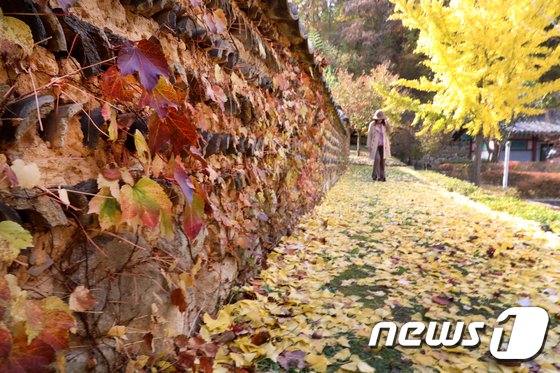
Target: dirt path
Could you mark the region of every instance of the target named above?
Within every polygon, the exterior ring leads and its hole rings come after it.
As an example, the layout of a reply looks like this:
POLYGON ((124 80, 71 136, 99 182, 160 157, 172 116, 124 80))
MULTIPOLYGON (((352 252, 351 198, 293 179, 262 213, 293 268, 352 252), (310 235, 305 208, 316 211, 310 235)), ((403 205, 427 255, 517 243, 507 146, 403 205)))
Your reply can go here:
POLYGON ((206 340, 225 341, 216 355, 215 369, 226 371, 232 366, 253 367, 260 371, 284 371, 289 367, 294 371, 336 371, 387 372, 430 371, 450 372, 555 371, 560 370, 560 305, 560 241, 557 236, 541 232, 536 224, 491 211, 462 197, 448 193, 424 182, 418 174, 406 168, 389 168, 388 183, 369 182, 370 167, 352 165, 313 214, 303 219, 296 234, 286 240, 269 256, 268 267, 253 285, 240 290, 240 302, 223 307, 215 320, 206 315, 201 334, 206 340), (534 361, 512 366, 500 365, 486 353, 495 317, 508 308, 517 305, 544 306, 551 318, 547 342, 543 353, 534 361), (486 321, 487 326, 479 348, 381 348, 374 350, 367 346, 372 327, 381 320, 395 320, 399 324, 409 321, 486 321))

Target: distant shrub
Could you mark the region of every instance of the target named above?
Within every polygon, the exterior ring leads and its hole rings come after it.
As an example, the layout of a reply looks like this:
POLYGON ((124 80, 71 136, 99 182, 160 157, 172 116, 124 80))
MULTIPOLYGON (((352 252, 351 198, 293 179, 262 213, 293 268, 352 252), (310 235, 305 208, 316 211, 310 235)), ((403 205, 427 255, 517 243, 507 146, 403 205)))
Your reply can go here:
MULTIPOLYGON (((560 198, 560 165, 541 162, 511 162, 509 166, 509 185, 516 188, 523 197, 538 198, 560 198)), ((501 185, 503 178, 503 163, 489 163, 482 166, 481 178, 484 184, 501 185)), ((466 180, 470 180, 471 165, 467 164, 459 164, 445 163, 438 166, 438 171, 450 177, 466 180)))
POLYGON ((454 166, 454 165, 449 163, 445 163, 440 165, 439 165, 438 169, 441 173, 441 171, 446 171, 448 172, 453 170, 454 166))
POLYGON ((444 173, 448 176, 464 180, 469 180, 470 178, 471 163, 443 163, 438 166, 437 170, 444 173))
MULTIPOLYGON (((523 197, 540 198, 560 198, 560 173, 542 172, 535 172, 511 170, 509 172, 509 184, 517 189, 523 197)), ((501 184, 503 177, 503 170, 490 170, 482 173, 482 178, 486 183, 493 184, 501 184)))
POLYGON ((513 171, 511 174, 512 180, 517 189, 524 195, 531 197, 544 198, 560 198, 560 173, 534 172, 523 172, 513 171))

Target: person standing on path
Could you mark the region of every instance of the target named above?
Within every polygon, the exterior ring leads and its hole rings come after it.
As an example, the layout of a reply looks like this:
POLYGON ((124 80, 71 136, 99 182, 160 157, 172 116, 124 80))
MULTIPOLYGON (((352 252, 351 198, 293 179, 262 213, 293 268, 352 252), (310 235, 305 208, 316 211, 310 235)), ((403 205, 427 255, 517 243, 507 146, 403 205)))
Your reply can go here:
POLYGON ((375 181, 386 181, 385 170, 385 160, 391 156, 390 145, 390 141, 389 137, 391 133, 391 126, 386 116, 381 110, 377 110, 374 115, 373 120, 369 125, 368 130, 367 146, 369 150, 369 155, 370 159, 374 160, 372 175, 372 179, 375 181))

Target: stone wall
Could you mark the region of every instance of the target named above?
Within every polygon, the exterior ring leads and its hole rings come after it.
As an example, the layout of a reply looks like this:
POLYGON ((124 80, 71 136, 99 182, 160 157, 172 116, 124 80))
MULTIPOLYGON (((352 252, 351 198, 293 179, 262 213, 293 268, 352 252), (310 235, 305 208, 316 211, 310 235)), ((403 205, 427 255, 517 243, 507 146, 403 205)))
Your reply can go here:
POLYGON ((194 334, 201 316, 229 300, 233 284, 250 279, 263 264, 267 252, 283 235, 290 234, 298 217, 310 210, 343 171, 348 157, 349 133, 317 66, 295 8, 284 1, 224 0, 197 1, 152 0, 0 1, 4 14, 24 21, 32 30, 35 44, 29 53, 23 53, 17 45, 9 49, 2 47, 0 66, 1 159, 0 164, 0 220, 13 220, 33 234, 33 246, 21 251, 15 262, 2 266, 3 275, 12 274, 31 300, 55 296, 66 302, 79 286, 85 287, 96 301, 87 311, 73 313, 78 326, 63 357, 68 371, 124 369, 130 356, 156 356, 169 350, 169 337, 194 334), (179 107, 183 119, 196 128, 194 145, 176 150, 172 137, 164 150, 152 148, 157 133, 148 117, 155 115, 153 108, 107 97, 105 84, 119 82, 109 76, 123 48, 130 47, 143 40, 160 47, 168 64, 170 84, 185 98, 164 108, 179 107), (92 213, 91 200, 107 182, 118 189, 143 177, 155 180, 170 201, 171 231, 163 235, 163 208, 157 224, 123 221, 107 225, 100 214, 92 213), (18 159, 38 167, 41 177, 38 187, 26 188, 10 182, 10 169, 18 159), (182 169, 194 191, 204 197, 195 236, 191 237, 193 220, 180 224, 195 209, 192 195, 185 194, 176 170, 182 169), (148 161, 137 149, 134 133, 143 133, 153 150, 148 161), (117 170, 122 179, 109 178, 117 170))
POLYGON ((444 140, 442 144, 434 149, 432 149, 419 160, 414 162, 414 167, 417 169, 431 169, 439 167, 440 164, 451 161, 452 162, 469 161, 469 153, 470 141, 456 141, 444 140))

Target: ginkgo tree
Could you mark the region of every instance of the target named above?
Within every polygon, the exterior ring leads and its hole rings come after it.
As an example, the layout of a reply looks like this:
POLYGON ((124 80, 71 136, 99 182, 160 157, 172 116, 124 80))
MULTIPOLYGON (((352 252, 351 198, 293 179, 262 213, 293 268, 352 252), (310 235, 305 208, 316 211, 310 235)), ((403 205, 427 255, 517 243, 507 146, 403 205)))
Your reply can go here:
POLYGON ((473 181, 478 184, 480 180, 480 166, 481 144, 485 137, 501 138, 500 124, 511 123, 520 116, 541 114, 541 110, 531 104, 549 93, 560 90, 560 79, 544 82, 540 80, 553 66, 560 64, 560 48, 550 47, 550 41, 560 35, 560 28, 556 22, 560 15, 560 0, 522 0, 513 2, 504 0, 391 0, 395 6, 394 19, 400 19, 406 27, 420 31, 416 51, 429 57, 426 63, 433 73, 432 77, 415 80, 399 80, 398 85, 433 93, 433 99, 427 103, 409 99, 408 104, 416 113, 415 123, 422 122, 424 131, 438 132, 465 129, 477 139, 477 153, 473 181))

